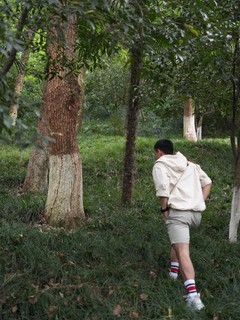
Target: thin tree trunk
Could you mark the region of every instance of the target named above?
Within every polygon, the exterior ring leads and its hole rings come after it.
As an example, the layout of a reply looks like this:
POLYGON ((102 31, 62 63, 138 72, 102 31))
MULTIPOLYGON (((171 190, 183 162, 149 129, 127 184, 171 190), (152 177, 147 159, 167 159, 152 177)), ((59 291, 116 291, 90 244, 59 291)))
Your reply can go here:
MULTIPOLYGON (((50 143, 49 160, 49 184, 48 193, 45 211, 45 216, 48 223, 57 226, 63 226, 69 228, 74 228, 80 225, 83 221, 85 217, 83 206, 82 173, 82 167, 77 138, 77 127, 78 113, 80 106, 80 90, 77 77, 73 72, 69 72, 69 68, 61 64, 62 59, 59 59, 59 46, 56 40, 48 45, 49 58, 56 63, 60 71, 54 77, 47 80, 45 99, 48 114, 50 135, 55 141, 50 143)), ((74 66, 76 57, 74 49, 74 45, 76 41, 76 27, 75 22, 71 19, 64 33, 66 44, 66 51, 62 53, 68 60, 69 65, 74 66)), ((56 29, 52 28, 50 37, 56 35, 56 29)))
MULTIPOLYGON (((240 151, 239 146, 237 147, 236 146, 234 158, 234 162, 233 167, 234 165, 234 169, 233 176, 234 174, 233 188, 233 192, 231 206, 231 214, 229 228, 229 240, 232 244, 237 242, 238 229, 240 218, 240 156, 240 151)), ((237 138, 239 142, 239 133, 237 138)))
POLYGON ((140 73, 141 63, 141 53, 138 49, 134 48, 131 51, 131 72, 130 87, 128 108, 127 115, 126 140, 125 152, 124 165, 123 179, 122 200, 123 203, 130 203, 132 198, 135 170, 135 149, 137 129, 138 118, 139 104, 140 104, 139 97, 140 73))
POLYGON ((203 116, 201 115, 199 120, 197 124, 197 128, 196 132, 197 140, 202 140, 202 130, 203 116))
POLYGON ((12 120, 12 125, 15 126, 16 124, 16 120, 18 115, 19 101, 19 97, 21 94, 23 86, 26 69, 28 62, 30 53, 30 49, 26 49, 23 54, 21 58, 22 69, 20 71, 17 77, 15 85, 14 98, 15 103, 12 105, 10 107, 9 115, 12 120))
POLYGON ((192 99, 191 97, 187 97, 185 100, 184 105, 184 114, 183 123, 184 129, 183 127, 184 134, 183 134, 186 139, 190 141, 197 141, 197 139, 195 127, 195 118, 193 112, 193 104, 192 99))
MULTIPOLYGON (((240 128, 236 126, 239 122, 239 114, 238 107, 239 109, 240 81, 240 72, 239 68, 240 62, 239 34, 238 29, 232 32, 235 40, 233 57, 232 66, 232 75, 231 79, 232 83, 232 111, 231 128, 230 139, 233 156, 234 161, 233 162, 234 181, 233 184, 233 194, 231 208, 231 215, 229 227, 229 242, 237 242, 237 234, 240 218, 240 128)), ((238 6, 235 15, 236 24, 239 23, 240 17, 240 3, 238 2, 238 6)))
POLYGON ((229 241, 233 243, 236 243, 237 241, 238 228, 240 219, 240 186, 238 187, 234 186, 233 189, 233 194, 231 208, 231 215, 229 227, 229 241))

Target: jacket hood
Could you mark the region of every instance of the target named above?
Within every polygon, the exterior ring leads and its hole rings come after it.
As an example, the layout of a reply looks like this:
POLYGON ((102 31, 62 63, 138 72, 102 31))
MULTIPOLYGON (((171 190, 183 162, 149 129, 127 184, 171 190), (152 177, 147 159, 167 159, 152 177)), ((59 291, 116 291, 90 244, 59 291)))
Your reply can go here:
POLYGON ((187 159, 182 153, 178 152, 174 155, 165 155, 161 157, 156 161, 165 165, 171 170, 177 172, 183 172, 186 168, 188 163, 187 159))

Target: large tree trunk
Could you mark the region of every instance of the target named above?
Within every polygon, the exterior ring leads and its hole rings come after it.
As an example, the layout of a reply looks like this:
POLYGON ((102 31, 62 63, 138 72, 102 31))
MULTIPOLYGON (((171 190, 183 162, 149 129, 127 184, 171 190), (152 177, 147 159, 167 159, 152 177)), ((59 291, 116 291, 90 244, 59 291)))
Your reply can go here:
MULTIPOLYGON (((69 66, 74 66, 76 57, 74 49, 74 45, 76 41, 76 26, 73 20, 69 20, 68 26, 64 30, 64 35, 66 44, 64 53, 59 55, 59 46, 56 40, 52 42, 48 45, 48 51, 50 58, 57 65, 59 72, 47 80, 46 92, 44 97, 48 112, 49 126, 49 134, 55 141, 50 143, 49 158, 49 184, 45 215, 47 222, 52 225, 70 228, 74 228, 80 225, 85 218, 83 206, 82 173, 82 166, 79 151, 77 137, 77 127, 78 113, 80 106, 80 90, 77 77, 68 67, 61 64, 63 54, 68 60, 69 66)), ((56 36, 56 30, 52 28, 50 38, 56 36)))
POLYGON ((77 152, 71 154, 55 155, 50 155, 50 163, 49 186, 48 196, 46 206, 46 211, 45 215, 49 223, 53 225, 62 226, 69 228, 74 228, 80 225, 85 217, 82 202, 82 171, 80 154, 77 152))
POLYGON ((192 99, 191 97, 187 97, 185 100, 184 105, 184 109, 183 128, 184 134, 183 134, 186 139, 190 141, 197 141, 197 139, 195 127, 195 119, 193 111, 193 106, 192 99))
POLYGON ((141 53, 139 49, 133 48, 131 51, 131 72, 130 87, 128 109, 127 116, 126 141, 125 152, 124 167, 123 178, 122 201, 123 203, 127 203, 131 202, 134 182, 135 166, 135 148, 137 129, 138 117, 139 103, 140 105, 139 96, 140 75, 141 61, 141 53))

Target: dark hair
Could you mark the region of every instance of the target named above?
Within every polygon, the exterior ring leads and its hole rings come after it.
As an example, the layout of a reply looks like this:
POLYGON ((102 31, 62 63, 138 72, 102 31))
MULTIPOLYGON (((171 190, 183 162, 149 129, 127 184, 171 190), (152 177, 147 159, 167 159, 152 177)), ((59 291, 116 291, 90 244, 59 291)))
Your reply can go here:
POLYGON ((173 154, 173 150, 174 150, 172 141, 167 139, 161 139, 156 142, 154 146, 154 150, 158 150, 158 149, 165 153, 166 154, 173 154))

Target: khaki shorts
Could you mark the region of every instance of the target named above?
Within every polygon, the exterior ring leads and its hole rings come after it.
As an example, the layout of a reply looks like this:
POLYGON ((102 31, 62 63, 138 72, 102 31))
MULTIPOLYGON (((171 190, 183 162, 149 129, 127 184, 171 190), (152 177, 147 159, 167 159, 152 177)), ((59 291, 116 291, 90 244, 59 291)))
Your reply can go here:
POLYGON ((166 224, 169 237, 171 244, 178 243, 189 243, 190 239, 190 228, 197 228, 200 224, 202 216, 202 212, 190 211, 183 211, 177 210, 170 208, 169 212, 169 216, 167 220, 166 219, 166 224))

